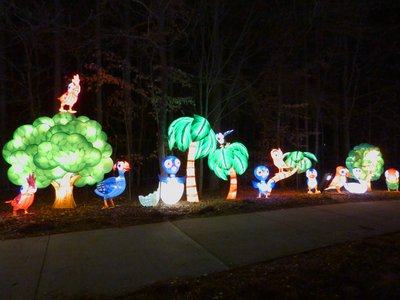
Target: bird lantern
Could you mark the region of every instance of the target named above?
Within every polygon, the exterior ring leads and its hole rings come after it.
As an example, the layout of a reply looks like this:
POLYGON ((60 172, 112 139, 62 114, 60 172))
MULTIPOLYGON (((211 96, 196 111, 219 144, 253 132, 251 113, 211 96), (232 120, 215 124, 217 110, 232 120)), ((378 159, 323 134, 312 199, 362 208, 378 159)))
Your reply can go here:
POLYGON ((80 79, 78 74, 74 75, 72 80, 68 87, 67 91, 57 99, 60 101, 60 107, 59 111, 61 112, 76 113, 76 111, 72 109, 74 104, 78 101, 78 96, 81 90, 80 83, 80 79), (65 109, 65 106, 68 106, 68 110, 65 109))
POLYGON ((126 161, 117 161, 113 167, 113 171, 118 171, 118 177, 110 177, 100 182, 96 185, 95 193, 103 198, 104 204, 103 208, 114 208, 115 206, 113 199, 114 198, 122 194, 125 190, 126 186, 126 182, 124 174, 126 171, 130 171, 130 164, 126 161), (108 201, 110 202, 111 206, 108 205, 108 201))
POLYGON ((176 175, 179 170, 181 163, 179 159, 175 156, 168 156, 163 159, 162 164, 164 171, 168 174, 167 176, 159 175, 160 184, 159 188, 160 188, 159 194, 162 201, 167 204, 171 205, 177 203, 181 198, 183 194, 185 185, 185 177, 177 177, 176 175))
POLYGON ((269 175, 269 168, 263 165, 258 165, 254 170, 254 175, 258 181, 254 181, 253 179, 252 183, 254 188, 258 189, 259 193, 258 194, 258 198, 261 198, 264 194, 265 198, 268 198, 272 190, 273 186, 272 186, 266 182, 267 179, 269 175))
POLYGON ((311 168, 306 171, 307 183, 308 189, 308 193, 311 194, 316 193, 314 194, 319 194, 321 193, 318 189, 318 181, 317 179, 318 173, 315 169, 311 168))
POLYGON ((12 200, 6 201, 6 203, 10 203, 13 208, 13 216, 17 216, 17 211, 20 210, 24 210, 25 215, 26 214, 30 213, 28 211, 29 207, 33 204, 34 200, 34 197, 37 190, 37 187, 35 183, 35 175, 32 173, 31 175, 30 173, 26 179, 26 182, 22 185, 20 189, 20 193, 12 200))

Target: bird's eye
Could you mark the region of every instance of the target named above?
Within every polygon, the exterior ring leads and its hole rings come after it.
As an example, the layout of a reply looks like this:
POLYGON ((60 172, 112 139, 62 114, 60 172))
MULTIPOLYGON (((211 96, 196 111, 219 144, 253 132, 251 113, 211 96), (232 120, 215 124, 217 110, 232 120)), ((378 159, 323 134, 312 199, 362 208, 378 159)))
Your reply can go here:
POLYGON ((164 162, 164 166, 167 168, 171 168, 172 164, 172 162, 169 158, 169 160, 167 160, 164 162))
POLYGON ((258 171, 257 169, 257 175, 261 176, 263 172, 262 171, 260 168, 258 171))
POLYGON ((175 161, 175 165, 178 167, 180 167, 181 163, 179 159, 176 159, 175 161))

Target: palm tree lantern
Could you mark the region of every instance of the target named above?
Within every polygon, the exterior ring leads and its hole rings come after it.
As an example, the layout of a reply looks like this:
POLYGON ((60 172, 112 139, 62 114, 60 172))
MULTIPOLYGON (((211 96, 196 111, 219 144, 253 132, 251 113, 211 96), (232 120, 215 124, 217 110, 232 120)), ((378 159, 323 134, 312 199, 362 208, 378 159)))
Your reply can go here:
POLYGON ((217 144, 216 136, 209 123, 208 120, 203 117, 195 114, 194 117, 182 117, 177 119, 171 123, 168 129, 168 144, 171 151, 175 145, 180 151, 184 152, 188 150, 186 173, 186 193, 187 201, 192 202, 198 202, 199 200, 197 190, 195 174, 195 160, 206 156, 215 151, 217 144))
POLYGON ((247 148, 243 144, 236 142, 229 144, 230 143, 225 144, 223 137, 233 131, 229 131, 228 133, 222 134, 221 133, 217 134, 218 141, 220 144, 220 148, 215 151, 208 156, 208 164, 211 170, 221 179, 226 180, 230 177, 230 186, 229 191, 227 197, 228 200, 232 200, 236 199, 237 191, 237 174, 242 175, 246 170, 248 166, 248 160, 249 156, 247 148))

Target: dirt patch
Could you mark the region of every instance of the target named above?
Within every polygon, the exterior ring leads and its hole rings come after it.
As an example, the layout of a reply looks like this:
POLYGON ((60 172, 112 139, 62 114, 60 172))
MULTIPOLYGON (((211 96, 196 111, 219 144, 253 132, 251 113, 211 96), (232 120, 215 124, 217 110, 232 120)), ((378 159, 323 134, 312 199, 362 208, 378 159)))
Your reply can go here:
POLYGON ((400 193, 377 191, 362 195, 327 193, 312 195, 303 192, 287 191, 277 191, 269 198, 257 199, 254 190, 242 191, 238 200, 231 201, 211 195, 203 195, 199 203, 192 203, 182 200, 175 205, 171 206, 160 203, 155 207, 151 208, 141 206, 136 198, 129 200, 122 197, 116 200, 118 206, 113 209, 102 209, 102 201, 87 193, 76 195, 77 209, 52 209, 52 196, 43 197, 39 193, 30 209, 31 214, 25 215, 20 210, 17 217, 12 217, 12 210, 11 205, 0 203, 0 239, 18 238, 76 231, 91 230, 112 227, 120 227, 186 218, 216 216, 270 210, 319 205, 327 205, 340 203, 391 200, 400 201, 400 193))

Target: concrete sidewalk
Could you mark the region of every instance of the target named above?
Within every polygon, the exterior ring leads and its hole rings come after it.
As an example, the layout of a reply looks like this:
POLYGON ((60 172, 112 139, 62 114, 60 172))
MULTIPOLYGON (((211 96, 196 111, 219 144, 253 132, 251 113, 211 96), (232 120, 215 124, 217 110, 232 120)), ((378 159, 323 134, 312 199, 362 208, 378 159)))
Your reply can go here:
POLYGON ((193 277, 259 262, 314 249, 341 242, 349 241, 390 232, 400 231, 400 201, 382 201, 341 204, 299 208, 227 216, 189 219, 121 228, 70 233, 23 239, 0 241, 0 299, 64 299, 87 296, 108 298, 125 294, 160 280, 166 280, 184 276, 193 277))

